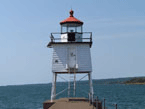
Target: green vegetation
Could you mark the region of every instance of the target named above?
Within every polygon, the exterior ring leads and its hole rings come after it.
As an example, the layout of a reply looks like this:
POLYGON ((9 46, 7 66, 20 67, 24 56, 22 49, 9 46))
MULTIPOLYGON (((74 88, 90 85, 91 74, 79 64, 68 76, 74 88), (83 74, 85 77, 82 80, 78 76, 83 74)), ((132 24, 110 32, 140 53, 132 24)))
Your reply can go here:
MULTIPOLYGON (((117 78, 107 79, 93 80, 93 84, 95 85, 96 84, 140 84, 145 85, 145 77, 128 77, 124 78, 117 78)), ((86 85, 88 83, 86 80, 86 85)))
POLYGON ((145 84, 145 77, 136 77, 134 78, 133 78, 129 80, 124 82, 126 84, 145 84))

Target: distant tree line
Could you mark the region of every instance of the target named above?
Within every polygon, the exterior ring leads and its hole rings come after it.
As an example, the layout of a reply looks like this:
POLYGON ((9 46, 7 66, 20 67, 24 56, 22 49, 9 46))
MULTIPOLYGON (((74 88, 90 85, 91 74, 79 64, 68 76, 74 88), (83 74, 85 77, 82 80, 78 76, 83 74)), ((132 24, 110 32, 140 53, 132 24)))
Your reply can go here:
POLYGON ((133 78, 130 80, 123 82, 127 84, 130 83, 144 83, 145 85, 145 77, 137 77, 133 78))

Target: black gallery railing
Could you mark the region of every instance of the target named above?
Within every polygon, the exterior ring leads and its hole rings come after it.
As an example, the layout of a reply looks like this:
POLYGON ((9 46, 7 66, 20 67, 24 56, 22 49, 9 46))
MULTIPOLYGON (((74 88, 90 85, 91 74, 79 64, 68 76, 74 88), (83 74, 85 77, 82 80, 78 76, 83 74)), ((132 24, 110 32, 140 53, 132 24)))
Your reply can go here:
MULTIPOLYGON (((92 32, 86 32, 78 33, 79 32, 75 33, 76 36, 75 41, 67 41, 70 42, 92 42, 92 32), (80 38, 81 37, 77 38, 77 35, 80 36, 82 37, 80 38)), ((53 34, 52 32, 50 36, 51 42, 64 42, 62 41, 66 42, 63 40, 68 40, 68 38, 61 38, 61 35, 65 34, 69 34, 70 33, 65 33, 53 32, 53 34)))

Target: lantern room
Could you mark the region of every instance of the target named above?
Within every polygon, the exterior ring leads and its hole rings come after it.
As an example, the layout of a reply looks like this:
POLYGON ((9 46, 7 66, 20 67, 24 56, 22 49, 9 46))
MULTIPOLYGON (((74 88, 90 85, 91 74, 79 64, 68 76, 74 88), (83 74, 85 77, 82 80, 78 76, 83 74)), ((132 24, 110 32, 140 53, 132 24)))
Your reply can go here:
POLYGON ((82 42, 82 37, 83 27, 82 29, 83 22, 77 19, 73 16, 73 12, 74 13, 72 9, 70 12, 70 16, 66 19, 60 22, 61 28, 61 42, 82 42))

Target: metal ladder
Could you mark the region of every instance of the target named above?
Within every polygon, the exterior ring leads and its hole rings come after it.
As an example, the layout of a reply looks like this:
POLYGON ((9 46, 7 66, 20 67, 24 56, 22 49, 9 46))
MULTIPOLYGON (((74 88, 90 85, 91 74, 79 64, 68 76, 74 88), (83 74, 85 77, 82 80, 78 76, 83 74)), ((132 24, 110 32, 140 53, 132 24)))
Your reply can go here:
POLYGON ((68 88, 68 97, 72 97, 70 96, 71 94, 71 88, 72 90, 71 86, 72 87, 71 83, 73 82, 73 95, 75 98, 76 92, 76 72, 75 68, 71 69, 69 68, 68 72, 69 74, 68 88), (73 70, 73 73, 70 72, 73 70))

